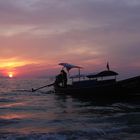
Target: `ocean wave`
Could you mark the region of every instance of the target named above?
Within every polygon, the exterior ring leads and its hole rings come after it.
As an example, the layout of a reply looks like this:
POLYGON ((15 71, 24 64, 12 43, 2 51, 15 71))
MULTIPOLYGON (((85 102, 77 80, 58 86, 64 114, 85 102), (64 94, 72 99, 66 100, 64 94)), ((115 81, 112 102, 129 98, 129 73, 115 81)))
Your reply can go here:
POLYGON ((1 98, 0 97, 0 102, 15 102, 15 100, 13 99, 1 98))
POLYGON ((15 119, 0 119, 0 127, 3 126, 15 123, 17 123, 21 120, 19 119, 13 118, 15 119))
POLYGON ((12 133, 14 134, 6 133, 1 133, 0 136, 0 140, 17 140, 21 139, 28 140, 102 140, 100 139, 105 140, 111 140, 113 139, 120 140, 124 139, 122 140, 139 140, 140 136, 140 134, 134 134, 130 135, 127 133, 121 133, 121 132, 117 130, 117 133, 112 133, 106 134, 102 132, 98 133, 98 130, 93 131, 89 132, 79 131, 66 131, 54 133, 43 133, 39 134, 35 133, 29 134, 20 134, 12 133))

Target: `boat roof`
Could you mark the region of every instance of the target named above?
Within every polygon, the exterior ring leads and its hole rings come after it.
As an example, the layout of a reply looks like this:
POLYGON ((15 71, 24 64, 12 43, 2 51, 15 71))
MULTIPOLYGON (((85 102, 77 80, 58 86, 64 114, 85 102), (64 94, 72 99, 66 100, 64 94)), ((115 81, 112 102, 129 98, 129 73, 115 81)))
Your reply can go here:
POLYGON ((82 69, 82 67, 75 65, 67 63, 60 63, 58 64, 64 67, 62 68, 66 68, 69 72, 69 70, 75 68, 82 69))
POLYGON ((109 70, 105 70, 105 71, 100 72, 97 74, 92 75, 94 74, 91 75, 87 75, 88 78, 94 78, 103 77, 110 76, 114 76, 118 75, 118 73, 114 71, 109 70))

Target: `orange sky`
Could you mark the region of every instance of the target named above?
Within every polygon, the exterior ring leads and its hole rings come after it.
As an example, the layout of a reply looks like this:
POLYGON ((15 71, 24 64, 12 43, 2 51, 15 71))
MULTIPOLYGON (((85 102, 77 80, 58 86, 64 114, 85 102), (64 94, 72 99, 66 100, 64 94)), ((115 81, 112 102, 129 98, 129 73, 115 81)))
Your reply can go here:
POLYGON ((16 77, 43 76, 58 74, 57 73, 60 68, 57 63, 63 62, 67 62, 78 65, 83 66, 84 68, 83 72, 95 72, 98 70, 102 70, 106 68, 106 62, 109 61, 112 69, 116 70, 122 74, 130 75, 139 74, 140 70, 140 38, 140 4, 139 0, 132 1, 130 0, 112 0, 114 1, 106 0, 107 1, 99 0, 72 0, 68 1, 62 0, 23 0, 11 0, 9 1, 5 0, 0 2, 0 18, 1 16, 0 25, 0 75, 5 76, 12 72, 16 77))

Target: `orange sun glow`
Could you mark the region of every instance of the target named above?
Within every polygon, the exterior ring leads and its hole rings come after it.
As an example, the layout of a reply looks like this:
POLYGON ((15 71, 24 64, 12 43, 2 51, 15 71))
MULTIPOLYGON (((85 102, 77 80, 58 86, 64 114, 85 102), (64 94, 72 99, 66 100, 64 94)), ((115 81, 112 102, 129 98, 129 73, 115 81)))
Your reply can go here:
POLYGON ((13 73, 10 73, 8 74, 9 78, 13 78, 13 73))

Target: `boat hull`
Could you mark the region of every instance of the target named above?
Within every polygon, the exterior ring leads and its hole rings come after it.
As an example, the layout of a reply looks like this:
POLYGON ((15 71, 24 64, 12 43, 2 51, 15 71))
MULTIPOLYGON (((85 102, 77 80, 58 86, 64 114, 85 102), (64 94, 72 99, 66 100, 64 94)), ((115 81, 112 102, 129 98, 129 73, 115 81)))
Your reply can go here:
POLYGON ((92 97, 107 98, 111 97, 116 98, 127 98, 140 97, 140 77, 135 77, 133 78, 132 78, 120 81, 107 84, 99 84, 93 85, 95 84, 88 86, 83 86, 79 87, 72 85, 70 85, 64 88, 65 87, 54 87, 56 95, 57 94, 63 94, 77 96, 83 97, 81 96, 88 97, 92 97))

